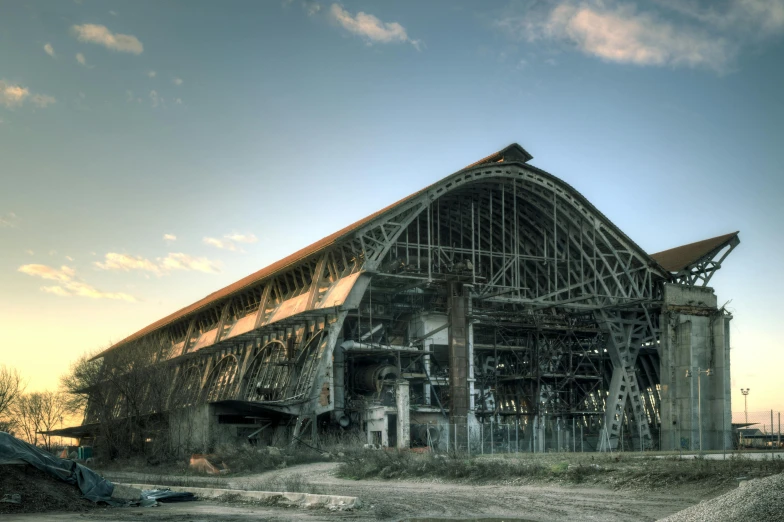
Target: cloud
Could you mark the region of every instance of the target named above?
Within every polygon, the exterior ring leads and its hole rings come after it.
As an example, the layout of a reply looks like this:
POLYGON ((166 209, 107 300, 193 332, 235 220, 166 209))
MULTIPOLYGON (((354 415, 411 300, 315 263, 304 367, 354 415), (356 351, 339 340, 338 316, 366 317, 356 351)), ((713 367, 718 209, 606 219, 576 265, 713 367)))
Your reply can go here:
POLYGON ((55 53, 53 48, 51 44, 50 43, 46 43, 43 48, 46 53, 47 54, 51 57, 55 58, 55 53))
POLYGON ((418 50, 420 50, 421 40, 413 40, 408 37, 406 29, 397 22, 385 23, 375 16, 360 11, 354 16, 339 4, 335 3, 330 6, 330 16, 345 29, 350 32, 358 35, 365 39, 368 44, 377 43, 410 43, 418 50))
POLYGON ((160 275, 161 271, 160 267, 151 261, 140 256, 134 256, 126 254, 116 253, 111 252, 106 254, 103 262, 94 262, 95 267, 105 270, 120 270, 125 271, 138 270, 151 272, 160 275))
POLYGON ((143 53, 143 44, 133 35, 116 34, 111 32, 106 26, 93 24, 83 24, 81 25, 73 25, 72 30, 79 41, 101 45, 113 51, 129 53, 137 55, 143 53))
POLYGON ((116 17, 117 15, 118 17, 118 12, 113 10, 111 10, 110 9, 109 14, 116 17))
POLYGON ((75 259, 70 256, 66 255, 65 258, 69 261, 73 262, 74 260, 75 259))
POLYGON ((157 75, 156 71, 152 70, 151 70, 147 72, 147 76, 151 78, 153 78, 157 75))
POLYGON ((217 238, 209 237, 203 237, 203 243, 207 245, 213 246, 217 248, 232 251, 236 251, 236 247, 232 241, 228 240, 222 240, 217 238))
POLYGON ((732 0, 728 2, 713 2, 708 4, 709 7, 702 7, 696 0, 656 0, 657 4, 672 10, 701 23, 723 31, 742 31, 750 36, 765 37, 778 34, 784 31, 784 0, 732 0))
POLYGON ((169 241, 176 241, 177 239, 176 235, 172 234, 164 234, 163 237, 164 240, 169 241))
POLYGON ((175 98, 175 104, 180 105, 182 105, 183 102, 182 101, 180 98, 175 98))
POLYGON ((34 94, 30 99, 32 104, 40 108, 44 108, 52 104, 56 103, 56 99, 51 96, 39 94, 34 94))
POLYGON ((18 216, 13 212, 9 212, 4 215, 0 215, 0 228, 14 228, 18 225, 19 220, 18 216))
POLYGON ((181 78, 177 77, 174 77, 172 81, 175 85, 179 86, 183 84, 183 80, 181 78))
POLYGON ((303 2, 303 7, 306 11, 309 16, 313 16, 319 13, 322 7, 320 3, 308 0, 308 1, 303 2))
POLYGON ((157 108, 158 106, 163 104, 164 102, 163 98, 159 96, 156 90, 151 90, 149 94, 150 102, 151 100, 151 105, 153 108, 157 108))
POLYGON ((30 91, 26 87, 10 84, 3 80, 0 80, 0 104, 8 108, 14 108, 22 105, 25 99, 30 95, 30 91))
POLYGON ((76 53, 75 57, 77 62, 81 65, 87 67, 86 60, 85 56, 81 53, 76 53))
POLYGON ((26 252, 25 253, 29 255, 34 255, 34 251, 29 249, 24 251, 26 252))
POLYGON ((208 273, 219 273, 220 269, 217 263, 205 258, 195 258, 183 253, 169 253, 168 256, 160 260, 160 266, 165 269, 170 270, 190 270, 208 273))
POLYGON ((67 282, 72 281, 75 275, 75 270, 67 266, 63 266, 59 269, 39 264, 27 264, 19 267, 18 271, 29 275, 39 277, 48 280, 52 280, 62 282, 67 282))
POLYGON ((223 236, 228 239, 236 242, 245 243, 254 243, 258 241, 258 238, 253 234, 244 234, 235 233, 223 236))
POLYGON ((645 4, 645 10, 638 10, 634 4, 617 0, 562 0, 554 3, 531 3, 522 8, 512 7, 496 20, 496 26, 515 37, 532 43, 539 42, 574 48, 583 53, 610 62, 643 66, 660 66, 702 68, 724 73, 731 69, 740 49, 748 42, 784 32, 784 0, 731 0, 719 3, 699 4, 697 0, 659 0, 645 4), (682 16, 664 16, 663 10, 674 11, 682 16))
POLYGON ((203 237, 203 243, 220 249, 231 251, 238 251, 243 252, 243 250, 239 249, 235 243, 244 243, 248 244, 257 242, 258 238, 253 234, 247 234, 233 233, 224 235, 222 239, 211 237, 203 237))
POLYGON ((52 286, 46 286, 40 287, 41 291, 64 297, 76 296, 89 297, 95 299, 104 299, 121 300, 131 302, 137 301, 133 296, 123 293, 102 292, 94 287, 77 279, 74 268, 63 266, 59 269, 39 264, 29 264, 18 267, 18 271, 28 275, 57 282, 59 284, 52 286))

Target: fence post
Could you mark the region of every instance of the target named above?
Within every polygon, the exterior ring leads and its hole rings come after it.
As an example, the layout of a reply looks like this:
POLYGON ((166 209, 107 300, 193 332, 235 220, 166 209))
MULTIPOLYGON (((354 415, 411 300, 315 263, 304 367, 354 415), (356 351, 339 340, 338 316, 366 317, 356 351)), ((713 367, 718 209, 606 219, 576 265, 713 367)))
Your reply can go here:
POLYGON ((470 424, 467 419, 466 425, 467 431, 467 453, 470 457, 470 424))
POLYGON ((516 445, 515 449, 516 449, 515 453, 519 453, 519 418, 516 417, 516 423, 515 421, 516 431, 516 445))
POLYGON ((583 423, 581 420, 581 452, 584 452, 583 441, 584 436, 583 433, 583 423))
POLYGON ((483 423, 480 423, 480 451, 482 455, 484 452, 484 447, 483 428, 483 423))
POLYGON ((508 453, 512 453, 512 438, 509 434, 509 421, 507 421, 506 424, 506 452, 508 453))
POLYGON ((455 437, 454 443, 455 453, 457 454, 459 450, 458 444, 457 431, 457 423, 455 423, 454 426, 454 439, 455 437))
POLYGON ((446 441, 446 452, 449 453, 449 447, 450 435, 449 424, 447 424, 446 431, 447 438, 446 441))
POLYGON ((490 420, 491 436, 491 454, 494 454, 494 442, 493 440, 494 436, 493 423, 493 419, 491 416, 490 420))
MULTIPOLYGON (((773 431, 773 411, 771 408, 770 412, 770 416, 771 434, 771 449, 773 449, 772 439, 773 431)), ((766 440, 766 444, 767 446, 767 442, 766 440)))
POLYGON ((572 432, 573 446, 573 452, 576 452, 576 421, 574 417, 573 418, 573 428, 572 432))

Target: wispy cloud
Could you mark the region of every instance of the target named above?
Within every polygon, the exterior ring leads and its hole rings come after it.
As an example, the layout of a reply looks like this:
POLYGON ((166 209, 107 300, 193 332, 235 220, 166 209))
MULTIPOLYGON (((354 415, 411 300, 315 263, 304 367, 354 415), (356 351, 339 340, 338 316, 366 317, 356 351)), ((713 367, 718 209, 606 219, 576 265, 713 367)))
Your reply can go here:
POLYGON ((161 276, 165 275, 174 270, 181 270, 198 271, 208 273, 220 273, 219 263, 203 257, 195 257, 182 253, 169 253, 166 257, 158 258, 154 261, 140 256, 110 252, 105 255, 104 260, 92 263, 98 268, 104 270, 129 272, 134 271, 146 272, 161 276))
POLYGON ((50 43, 46 43, 43 47, 44 51, 51 57, 55 58, 55 53, 53 47, 50 43))
POLYGON ((258 239, 253 233, 247 234, 234 233, 223 236, 228 239, 236 242, 245 243, 254 243, 258 241, 258 239))
POLYGON ((114 51, 134 54, 138 55, 143 52, 143 45, 136 36, 130 35, 112 33, 106 26, 94 24, 84 24, 80 25, 73 25, 72 30, 79 41, 97 44, 114 51))
POLYGON ((136 270, 152 272, 159 275, 161 272, 161 268, 151 261, 140 256, 134 256, 126 254, 116 253, 111 252, 106 254, 103 262, 94 262, 95 267, 105 270, 117 270, 126 271, 136 270))
POLYGON ((349 32, 361 36, 368 44, 379 43, 409 43, 420 51, 421 41, 410 39, 405 28, 397 22, 384 22, 375 16, 360 11, 354 16, 337 3, 333 3, 330 8, 329 14, 336 22, 349 32))
POLYGON ((177 240, 177 236, 173 234, 164 234, 163 237, 164 240, 168 242, 172 242, 177 240))
POLYGON ((535 3, 513 6, 496 20, 496 26, 520 39, 574 48, 585 54, 610 62, 643 66, 660 66, 702 68, 724 73, 731 69, 740 50, 747 42, 772 35, 784 33, 784 0, 731 0, 719 3, 700 4, 695 0, 659 0, 645 5, 645 9, 638 9, 635 4, 618 0, 561 0, 553 3, 535 3), (681 16, 667 16, 666 10, 678 12, 681 16))
POLYGON ((34 255, 34 251, 29 249, 24 251, 26 252, 25 253, 29 255, 34 255))
POLYGON ((232 241, 228 240, 224 240, 216 238, 210 237, 203 237, 203 243, 210 246, 220 249, 232 251, 237 251, 236 245, 232 241))
POLYGON ((39 94, 34 94, 30 99, 32 104, 40 108, 44 108, 52 104, 56 103, 56 99, 51 96, 39 94))
POLYGON ((74 258, 70 256, 66 255, 65 258, 69 261, 73 262, 74 260, 74 258))
POLYGON ((152 70, 150 70, 147 72, 147 76, 151 78, 153 78, 157 75, 156 71, 152 70))
POLYGON ((170 270, 189 270, 210 273, 220 273, 220 268, 218 264, 206 258, 200 257, 193 257, 183 253, 169 253, 168 256, 160 260, 160 266, 165 269, 170 270))
POLYGON ((17 215, 13 212, 9 212, 3 215, 0 215, 0 228, 14 228, 18 225, 19 219, 17 215))
POLYGON ((175 85, 179 86, 183 84, 183 80, 182 79, 178 77, 174 77, 172 81, 175 85))
POLYGON ((13 109, 21 106, 28 100, 37 107, 44 108, 56 102, 55 98, 47 95, 33 93, 26 87, 16 84, 10 83, 4 80, 0 80, 0 105, 9 109, 13 109))
POLYGON ((220 249, 231 251, 243 251, 237 247, 236 243, 244 243, 248 244, 257 242, 258 238, 252 233, 246 234, 234 233, 224 235, 222 239, 211 237, 203 237, 203 243, 220 249))
POLYGON ((88 67, 84 54, 80 53, 76 53, 75 57, 77 62, 81 65, 87 67, 88 67))
POLYGON ((71 267, 65 266, 60 267, 59 269, 39 264, 27 264, 19 267, 18 271, 28 275, 41 278, 47 280, 54 281, 59 284, 51 286, 41 286, 41 291, 64 297, 76 296, 87 297, 95 299, 102 299, 121 300, 129 302, 136 302, 135 298, 127 293, 117 292, 103 292, 77 278, 75 270, 71 267))
POLYGON ((152 108, 156 108, 160 105, 164 105, 164 100, 163 98, 159 96, 158 92, 155 90, 151 90, 149 94, 150 101, 152 108))

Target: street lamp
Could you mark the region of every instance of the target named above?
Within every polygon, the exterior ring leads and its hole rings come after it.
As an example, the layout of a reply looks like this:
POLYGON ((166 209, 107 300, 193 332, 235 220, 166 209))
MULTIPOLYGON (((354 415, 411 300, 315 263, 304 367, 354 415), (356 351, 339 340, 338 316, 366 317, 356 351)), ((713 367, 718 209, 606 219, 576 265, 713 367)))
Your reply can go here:
MULTIPOLYGON (((703 450, 702 430, 701 411, 701 374, 705 374, 707 376, 711 376, 713 371, 709 368, 703 371, 699 366, 697 370, 698 384, 698 414, 699 436, 699 450, 701 454, 703 450)), ((686 370, 686 377, 689 378, 693 376, 691 370, 686 370)))
POLYGON ((745 423, 748 424, 747 400, 747 397, 750 391, 750 388, 741 388, 741 393, 743 394, 744 398, 744 407, 745 419, 745 423))

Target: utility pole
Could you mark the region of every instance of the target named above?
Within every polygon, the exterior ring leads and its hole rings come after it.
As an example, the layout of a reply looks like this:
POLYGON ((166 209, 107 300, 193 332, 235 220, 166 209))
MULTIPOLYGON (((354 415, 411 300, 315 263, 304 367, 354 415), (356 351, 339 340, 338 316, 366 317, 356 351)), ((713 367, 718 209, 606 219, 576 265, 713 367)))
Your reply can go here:
POLYGON ((744 406, 745 420, 745 424, 748 424, 748 418, 747 401, 747 397, 750 391, 750 388, 741 388, 741 393, 743 394, 744 398, 744 406))

